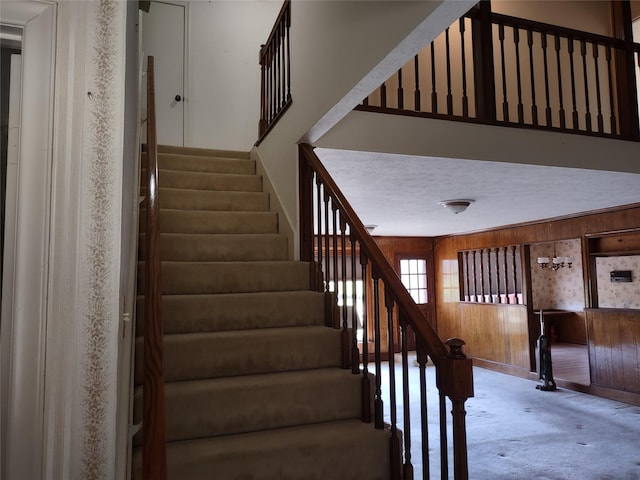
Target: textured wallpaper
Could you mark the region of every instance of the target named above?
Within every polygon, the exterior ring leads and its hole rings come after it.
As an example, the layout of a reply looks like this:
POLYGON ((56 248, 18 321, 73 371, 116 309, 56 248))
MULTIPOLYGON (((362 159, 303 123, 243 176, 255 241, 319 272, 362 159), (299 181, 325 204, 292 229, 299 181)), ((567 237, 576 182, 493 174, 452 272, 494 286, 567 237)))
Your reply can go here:
POLYGON ((564 267, 554 271, 548 268, 542 269, 537 263, 537 257, 553 257, 554 249, 554 243, 531 244, 531 270, 533 309, 558 309, 576 311, 581 311, 585 308, 583 281, 583 275, 581 245, 580 238, 555 242, 555 249, 557 256, 569 257, 574 261, 571 268, 564 267))
POLYGON ((632 255, 634 256, 611 257, 600 257, 596 258, 597 279, 598 289, 599 307, 604 308, 640 308, 640 255, 632 255), (610 277, 610 272, 617 270, 630 270, 632 273, 632 282, 628 283, 619 283, 611 282, 610 277))

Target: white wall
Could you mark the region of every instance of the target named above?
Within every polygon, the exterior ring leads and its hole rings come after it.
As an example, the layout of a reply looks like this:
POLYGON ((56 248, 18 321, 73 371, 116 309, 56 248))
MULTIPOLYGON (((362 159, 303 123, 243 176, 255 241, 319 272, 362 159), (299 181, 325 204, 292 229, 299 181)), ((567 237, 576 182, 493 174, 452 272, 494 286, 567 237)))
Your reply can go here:
POLYGON ((185 146, 221 149, 249 151, 258 138, 258 127, 260 100, 260 71, 258 57, 260 45, 266 41, 282 5, 280 0, 257 1, 221 1, 211 2, 195 1, 189 2, 188 79, 188 129, 185 146))
POLYGON ((297 143, 301 141, 314 142, 350 111, 369 93, 457 18, 466 12, 476 2, 470 1, 445 2, 403 1, 368 1, 354 2, 294 1, 292 5, 291 50, 292 106, 259 146, 259 152, 291 224, 297 227, 297 143))

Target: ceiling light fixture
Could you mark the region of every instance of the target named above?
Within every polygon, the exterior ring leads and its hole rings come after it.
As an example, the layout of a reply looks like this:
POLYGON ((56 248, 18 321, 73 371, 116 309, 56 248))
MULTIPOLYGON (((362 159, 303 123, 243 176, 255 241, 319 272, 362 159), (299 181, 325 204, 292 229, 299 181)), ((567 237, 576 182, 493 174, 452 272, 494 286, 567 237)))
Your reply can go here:
POLYGON ((454 199, 450 200, 440 201, 439 204, 453 213, 458 214, 464 212, 474 200, 470 199, 454 199))
POLYGON ((557 270, 566 266, 571 269, 573 262, 571 258, 567 257, 557 256, 556 251, 555 243, 554 242, 553 254, 553 258, 547 257, 538 257, 537 262, 543 270, 544 269, 548 268, 553 271, 557 271, 557 270))
POLYGON ((371 235, 375 229, 376 228, 379 226, 375 224, 368 224, 370 225, 365 225, 365 227, 369 234, 371 235))

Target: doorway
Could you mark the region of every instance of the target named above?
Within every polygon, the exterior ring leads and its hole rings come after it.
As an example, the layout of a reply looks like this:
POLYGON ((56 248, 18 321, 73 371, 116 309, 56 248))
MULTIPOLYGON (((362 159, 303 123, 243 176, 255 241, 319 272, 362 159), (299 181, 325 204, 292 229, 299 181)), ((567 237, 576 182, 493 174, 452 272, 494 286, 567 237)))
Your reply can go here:
POLYGON ((186 60, 186 28, 187 8, 185 4, 152 1, 148 13, 141 13, 142 37, 142 48, 145 56, 152 55, 155 61, 156 95, 156 115, 158 143, 163 145, 184 146, 186 129, 186 112, 187 98, 185 84, 186 60))

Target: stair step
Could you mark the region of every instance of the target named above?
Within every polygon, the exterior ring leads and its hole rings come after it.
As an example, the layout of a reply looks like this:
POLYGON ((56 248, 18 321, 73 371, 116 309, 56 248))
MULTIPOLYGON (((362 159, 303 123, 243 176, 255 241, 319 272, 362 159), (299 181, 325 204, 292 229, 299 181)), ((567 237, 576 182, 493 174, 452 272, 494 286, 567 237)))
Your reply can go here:
MULTIPOLYGON (((161 260, 170 261, 202 261, 207 262, 230 261, 254 261, 287 260, 288 256, 288 245, 286 236, 275 234, 244 234, 240 235, 163 233, 160 237, 160 250, 161 260)), ((139 258, 143 260, 145 252, 145 234, 141 234, 139 245, 139 258)))
MULTIPOLYGON (((185 479, 194 480, 223 480, 240 479, 263 480, 302 479, 309 480, 386 480, 390 479, 389 450, 389 430, 375 430, 372 425, 356 420, 343 420, 334 422, 228 436, 167 443, 168 479, 173 480, 185 479)), ((141 448, 136 448, 133 457, 133 478, 141 479, 141 448)))
MULTIPOLYGON (((253 160, 237 158, 226 158, 167 153, 158 153, 158 168, 162 170, 171 170, 197 172, 202 172, 228 174, 237 174, 252 175, 256 173, 255 164, 253 160)), ((143 153, 141 160, 142 168, 146 168, 147 160, 146 154, 143 153)))
MULTIPOLYGON (((163 294, 197 294, 267 292, 276 291, 309 290, 310 264, 306 262, 286 261, 240 262, 179 262, 167 261, 162 263, 161 270, 161 281, 163 294)), ((144 292, 144 264, 139 261, 138 270, 138 292, 144 292)))
POLYGON ((269 211, 269 194, 260 192, 207 191, 167 188, 159 188, 159 204, 161 209, 200 210, 227 211, 269 211))
MULTIPOLYGON (((262 178, 254 174, 249 175, 199 172, 172 170, 160 169, 158 173, 158 182, 161 188, 171 188, 224 191, 235 191, 258 192, 262 192, 262 178)), ((146 186, 146 169, 141 170, 141 185, 146 186)))
POLYGON ((250 159, 250 153, 246 151, 227 150, 219 149, 212 149, 193 147, 182 147, 178 146, 158 145, 158 153, 170 153, 184 155, 201 156, 212 157, 231 158, 250 159))
MULTIPOLYGON (((306 327, 291 327, 215 332, 164 335, 164 377, 166 382, 256 374, 318 368, 340 367, 341 349, 341 331, 323 326, 310 326, 306 327)), ((142 384, 142 338, 138 337, 136 345, 136 384, 142 384)))
MULTIPOLYGON (((278 233, 278 218, 276 213, 270 212, 236 212, 192 210, 160 209, 160 232, 165 233, 221 234, 245 234, 278 233)), ((146 211, 142 209, 139 216, 141 233, 145 232, 146 211)))
MULTIPOLYGON (((166 426, 167 441, 202 438, 347 419, 359 419, 361 414, 361 377, 339 367, 309 370, 165 383, 166 426)), ((135 424, 141 419, 142 394, 139 386, 135 392, 134 411, 135 424)))
MULTIPOLYGON (((320 292, 304 291, 286 291, 284 292, 267 292, 209 295, 163 295, 162 306, 163 329, 165 334, 195 332, 221 331, 296 326, 325 325, 324 310, 325 294, 320 292)), ((137 335, 142 335, 144 320, 144 298, 141 294, 137 299, 137 320, 136 325, 137 335)))

